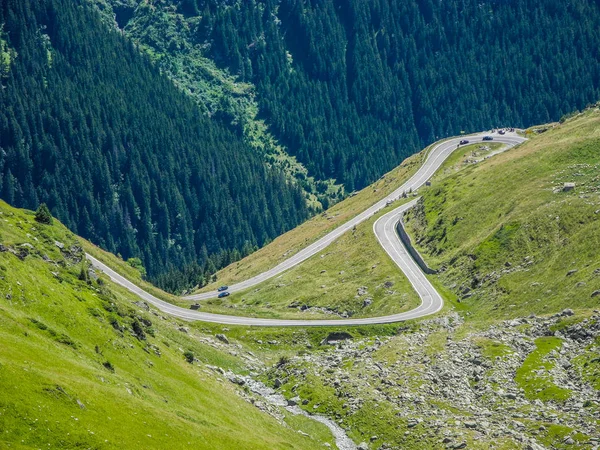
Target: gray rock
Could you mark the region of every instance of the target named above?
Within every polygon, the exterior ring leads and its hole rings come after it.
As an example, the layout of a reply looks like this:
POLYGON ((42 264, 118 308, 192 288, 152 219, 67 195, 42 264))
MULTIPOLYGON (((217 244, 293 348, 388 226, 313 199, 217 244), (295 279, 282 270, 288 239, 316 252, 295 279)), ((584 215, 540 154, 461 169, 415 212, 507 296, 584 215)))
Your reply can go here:
POLYGON ((600 290, 595 290, 597 291, 592 292, 591 297, 595 297, 600 296, 600 290))
POLYGON ((64 243, 58 241, 54 241, 54 245, 60 249, 64 249, 64 243))
POLYGON ((350 333, 346 332, 332 332, 328 334, 328 335, 321 343, 321 345, 328 344, 339 341, 353 339, 353 337, 350 333))
POLYGON ((150 309, 149 305, 146 302, 142 301, 137 301, 133 304, 147 311, 151 310, 150 309))
POLYGON ((578 270, 576 269, 571 269, 573 270, 569 270, 567 273, 567 276, 570 276, 578 272, 578 270))
POLYGON ((222 342, 226 344, 228 344, 230 343, 227 337, 223 334, 216 334, 215 337, 222 342))
POLYGON ((295 406, 299 404, 301 400, 300 401, 300 397, 297 396, 287 400, 288 405, 291 406, 295 406))
POLYGON ((369 447, 367 443, 365 442, 363 442, 358 445, 357 450, 369 450, 369 447))
POLYGON ((373 298, 369 297, 365 299, 364 298, 363 304, 363 308, 366 307, 370 306, 372 303, 372 299, 373 298))
POLYGON ((281 387, 283 383, 282 382, 279 378, 276 378, 274 381, 274 387, 277 388, 281 387))
POLYGON ((545 448, 538 444, 534 442, 532 442, 526 445, 525 450, 545 450, 545 448))
POLYGON ((574 311, 571 309, 566 309, 561 312, 562 317, 563 316, 572 316, 574 315, 574 311))

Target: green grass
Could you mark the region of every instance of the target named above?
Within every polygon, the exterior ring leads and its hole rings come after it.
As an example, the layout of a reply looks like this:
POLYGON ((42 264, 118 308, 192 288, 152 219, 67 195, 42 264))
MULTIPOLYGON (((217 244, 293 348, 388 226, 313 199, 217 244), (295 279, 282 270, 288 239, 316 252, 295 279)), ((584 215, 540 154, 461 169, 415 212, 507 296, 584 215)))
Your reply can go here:
POLYGON ((343 313, 354 317, 379 316, 410 310, 420 303, 418 296, 406 278, 389 257, 377 240, 373 232, 373 223, 382 215, 388 212, 396 204, 385 209, 376 216, 358 225, 354 231, 345 234, 328 247, 301 264, 276 277, 246 291, 234 294, 224 299, 216 299, 203 302, 203 311, 236 314, 292 318, 319 318, 326 317, 337 318, 343 313), (299 307, 325 307, 337 314, 331 315, 318 311, 304 312, 299 307), (358 289, 366 287, 368 291, 363 295, 358 296, 358 289), (371 304, 364 307, 366 299, 370 299, 371 304))
POLYGON ((0 202, 0 292, 0 448, 233 448, 322 448, 323 430, 313 432, 315 438, 305 437, 254 407, 236 393, 236 387, 205 366, 212 365, 240 372, 246 371, 244 361, 230 352, 201 341, 202 334, 195 330, 189 334, 179 331, 179 327, 188 325, 169 318, 164 319, 133 304, 138 299, 102 277, 99 282, 80 280, 82 253, 77 239, 57 222, 51 226, 36 223, 31 212, 14 209, 0 202), (198 360, 191 364, 183 357, 186 351, 192 352, 198 360), (64 246, 61 251, 55 241, 64 246))
POLYGON ((572 429, 572 428, 566 426, 550 423, 544 424, 546 430, 540 434, 539 438, 540 444, 552 446, 551 448, 563 449, 576 448, 583 448, 576 446, 564 444, 564 439, 568 436, 572 437, 576 443, 581 445, 589 441, 589 437, 572 429))
POLYGON ((517 371, 515 377, 515 381, 519 387, 523 389, 526 397, 531 400, 538 399, 544 401, 553 401, 559 403, 563 402, 569 399, 571 395, 571 391, 567 389, 557 386, 552 382, 551 377, 547 372, 551 370, 554 366, 554 362, 547 357, 554 351, 558 352, 562 345, 562 339, 554 337, 543 337, 535 340, 536 348, 533 352, 528 355, 521 366, 517 371), (545 372, 540 375, 539 371, 545 372))
POLYGON ((452 175, 470 165, 478 163, 487 157, 504 148, 504 145, 496 142, 476 142, 464 146, 454 151, 444 162, 440 168, 431 179, 432 183, 439 181, 452 175))
POLYGON ((595 250, 600 244, 600 176, 600 110, 593 109, 546 132, 515 148, 474 165, 455 171, 456 163, 450 160, 431 187, 423 190, 423 203, 409 214, 407 227, 418 249, 430 265, 441 270, 438 279, 461 300, 461 304, 472 320, 488 321, 537 314, 548 314, 568 307, 584 310, 598 305, 591 293, 600 288, 600 277, 594 271, 600 267, 600 254, 595 250), (576 190, 569 192, 560 191, 564 182, 576 181, 576 190))
POLYGON ((118 273, 156 297, 174 304, 180 301, 179 297, 163 291, 142 278, 140 271, 133 267, 121 258, 98 247, 83 238, 79 237, 79 242, 84 251, 107 265, 118 273))
POLYGON ((515 352, 507 345, 497 341, 491 339, 483 338, 477 338, 475 341, 478 346, 480 347, 482 355, 492 361, 494 361, 498 358, 502 359, 503 358, 515 352))

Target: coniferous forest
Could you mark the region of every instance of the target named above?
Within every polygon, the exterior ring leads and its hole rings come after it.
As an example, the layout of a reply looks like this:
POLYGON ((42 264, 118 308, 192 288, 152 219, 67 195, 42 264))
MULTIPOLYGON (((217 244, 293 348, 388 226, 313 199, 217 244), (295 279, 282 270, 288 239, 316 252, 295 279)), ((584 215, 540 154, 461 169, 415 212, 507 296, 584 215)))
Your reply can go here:
MULTIPOLYGON (((218 268, 248 253, 311 215, 303 191, 270 164, 247 142, 241 132, 217 114, 210 115, 179 87, 189 74, 184 66, 168 71, 175 84, 161 70, 158 48, 177 53, 183 38, 228 75, 255 88, 260 119, 268 123, 269 131, 318 180, 333 180, 343 184, 347 193, 365 186, 437 138, 501 126, 526 126, 551 121, 600 98, 600 6, 593 0, 506 1, 502 0, 369 0, 0 0, 0 195, 11 204, 35 209, 43 201, 69 228, 125 258, 140 257, 152 280, 173 292, 195 284, 218 268), (146 53, 134 46, 127 36, 135 37, 134 23, 157 27, 144 36, 146 53), (96 7, 115 16, 114 28, 101 20, 96 7), (162 29, 165 17, 173 18, 174 28, 162 29)), ((222 99, 224 105, 236 105, 235 100, 222 99)))
POLYGON ((344 183, 347 191, 364 187, 405 157, 438 138, 502 126, 528 126, 555 120, 577 108, 581 109, 600 98, 600 5, 594 0, 507 1, 503 0, 410 0, 257 0, 233 2, 214 0, 176 0, 182 13, 202 17, 197 26, 197 39, 210 45, 211 57, 244 79, 254 81, 261 95, 261 105, 277 135, 318 178, 334 178, 344 183))
POLYGON ((150 276, 166 288, 177 289, 192 279, 196 282, 219 266, 236 259, 301 222, 308 215, 303 195, 297 187, 288 183, 280 173, 266 168, 264 163, 238 136, 200 113, 197 106, 164 77, 117 31, 109 32, 92 9, 83 2, 68 0, 2 0, 0 10, 2 63, 0 97, 0 181, 2 199, 14 205, 34 209, 42 202, 47 203, 53 214, 75 232, 126 258, 140 256, 150 276))

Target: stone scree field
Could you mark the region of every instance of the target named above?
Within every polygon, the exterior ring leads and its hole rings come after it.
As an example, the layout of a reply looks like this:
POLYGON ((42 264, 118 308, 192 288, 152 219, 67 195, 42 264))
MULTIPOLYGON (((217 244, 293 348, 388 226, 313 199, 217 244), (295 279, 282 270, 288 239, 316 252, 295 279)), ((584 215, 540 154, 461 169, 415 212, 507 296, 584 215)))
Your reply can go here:
MULTIPOLYGON (((287 397, 290 405, 301 405, 305 410, 333 417, 363 449, 422 448, 524 448, 535 450, 546 448, 599 448, 600 442, 600 312, 596 310, 590 317, 577 316, 569 309, 549 317, 532 316, 501 322, 482 331, 469 331, 458 314, 454 313, 401 328, 397 337, 346 339, 323 343, 324 351, 299 352, 298 356, 283 359, 259 377, 287 397)), ((240 379, 232 375, 231 380, 240 385, 240 379)))

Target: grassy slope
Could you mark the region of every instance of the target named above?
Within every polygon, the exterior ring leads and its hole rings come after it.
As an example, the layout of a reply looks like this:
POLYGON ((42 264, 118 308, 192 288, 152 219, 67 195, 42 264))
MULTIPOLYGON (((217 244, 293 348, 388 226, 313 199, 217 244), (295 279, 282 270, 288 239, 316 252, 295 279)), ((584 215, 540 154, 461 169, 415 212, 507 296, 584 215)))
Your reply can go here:
POLYGON ((473 296, 462 300, 474 318, 482 319, 515 317, 535 313, 549 313, 566 307, 585 308, 598 305, 598 298, 591 297, 592 292, 600 288, 600 275, 594 271, 600 267, 600 255, 597 250, 600 244, 600 179, 597 174, 600 163, 600 112, 595 109, 537 136, 520 147, 441 179, 424 192, 424 207, 411 213, 409 227, 421 252, 432 266, 442 268, 441 281, 459 295, 473 296), (552 192, 568 181, 575 181, 578 187, 572 192, 552 192))
POLYGON ((203 311, 288 318, 299 317, 331 317, 336 318, 341 314, 357 317, 386 315, 412 309, 418 305, 420 300, 407 279, 384 251, 373 233, 373 224, 377 218, 399 205, 395 203, 374 217, 357 226, 356 230, 345 234, 322 252, 310 258, 305 262, 288 271, 249 290, 234 294, 224 299, 216 299, 203 302, 203 311), (317 310, 301 311, 300 307, 324 307, 339 314, 333 316, 317 310), (358 295, 359 288, 367 288, 367 292, 362 295, 358 295), (364 299, 369 299, 372 303, 365 306, 364 299))
POLYGON ((217 286, 224 284, 233 284, 272 268, 338 226, 352 218, 392 192, 408 179, 419 168, 426 153, 426 150, 408 158, 399 166, 385 175, 378 181, 354 195, 335 205, 328 210, 290 231, 280 236, 268 245, 245 258, 217 272, 217 281, 204 287, 201 291, 215 290, 217 286))
POLYGON ((570 397, 570 391, 557 386, 548 380, 548 375, 541 375, 538 373, 550 370, 553 366, 553 362, 547 361, 544 359, 552 350, 559 351, 562 345, 562 339, 555 337, 542 337, 535 340, 536 349, 526 358, 521 367, 517 370, 515 378, 516 383, 523 389, 527 398, 531 400, 538 399, 545 401, 552 400, 558 402, 562 402, 570 397))
MULTIPOLYGON (((32 213, 14 209, 0 201, 0 238, 3 246, 0 255, 0 383, 0 447, 5 448, 297 448, 317 448, 323 444, 280 424, 239 397, 230 383, 222 380, 203 365, 210 364, 239 371, 244 369, 240 358, 220 347, 178 330, 180 323, 143 310, 131 303, 137 299, 106 281, 102 283, 79 281, 81 253, 77 239, 59 224, 49 226, 35 223, 32 213), (134 335, 132 323, 137 321, 146 336, 142 341, 134 335), (183 357, 183 350, 191 350, 198 360, 189 365, 183 357), (62 251, 55 245, 54 240, 65 244, 62 251), (11 249, 21 254, 22 259, 11 253, 11 249)), ((310 423, 304 430, 323 435, 323 430, 310 423)), ((293 427, 304 426, 303 421, 296 419, 293 427)))

